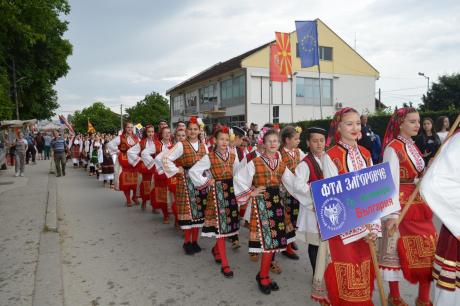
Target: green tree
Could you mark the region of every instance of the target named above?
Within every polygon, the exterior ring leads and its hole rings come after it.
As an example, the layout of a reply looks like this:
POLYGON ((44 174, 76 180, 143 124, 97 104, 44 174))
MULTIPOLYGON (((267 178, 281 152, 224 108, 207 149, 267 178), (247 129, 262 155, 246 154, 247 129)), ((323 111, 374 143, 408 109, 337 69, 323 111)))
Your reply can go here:
POLYGON ((71 117, 72 121, 71 121, 77 133, 87 133, 88 121, 92 123, 97 132, 117 132, 120 128, 120 115, 113 112, 101 102, 95 102, 89 107, 85 108, 80 111, 76 111, 71 117))
POLYGON ((16 92, 19 103, 19 113, 21 119, 35 118, 40 119, 47 119, 54 115, 54 110, 58 108, 57 95, 53 87, 59 78, 66 75, 69 69, 67 58, 72 52, 72 45, 63 36, 67 29, 68 23, 60 18, 70 12, 70 7, 67 0, 0 0, 0 116, 11 116, 15 111, 16 92), (6 97, 1 93, 8 92, 6 97), (7 82, 3 80, 5 73, 7 82))
POLYGON ((439 77, 438 82, 433 82, 431 88, 426 95, 422 97, 423 103, 419 108, 423 111, 442 111, 456 109, 460 109, 460 74, 454 74, 450 75, 446 75, 439 77))
POLYGON ((170 112, 169 107, 168 100, 164 97, 158 93, 154 92, 150 94, 146 95, 144 99, 138 102, 133 107, 125 109, 128 115, 128 119, 135 124, 140 123, 145 126, 146 124, 150 124, 157 125, 160 120, 169 120, 169 116, 170 112))

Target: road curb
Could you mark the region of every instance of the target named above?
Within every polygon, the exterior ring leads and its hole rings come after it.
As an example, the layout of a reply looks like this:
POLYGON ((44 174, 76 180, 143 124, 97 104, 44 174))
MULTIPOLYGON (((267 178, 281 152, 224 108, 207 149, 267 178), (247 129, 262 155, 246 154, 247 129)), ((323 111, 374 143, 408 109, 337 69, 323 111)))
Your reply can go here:
POLYGON ((48 192, 47 205, 45 223, 45 230, 48 231, 58 232, 57 211, 57 198, 56 177, 53 175, 49 175, 48 186, 48 192))
POLYGON ((35 277, 35 282, 33 300, 32 306, 39 306, 43 305, 52 306, 64 306, 63 285, 61 264, 60 247, 59 242, 60 236, 58 232, 57 211, 57 196, 56 177, 53 175, 48 175, 48 182, 47 206, 46 210, 45 225, 43 230, 40 235, 40 239, 38 261, 35 277))

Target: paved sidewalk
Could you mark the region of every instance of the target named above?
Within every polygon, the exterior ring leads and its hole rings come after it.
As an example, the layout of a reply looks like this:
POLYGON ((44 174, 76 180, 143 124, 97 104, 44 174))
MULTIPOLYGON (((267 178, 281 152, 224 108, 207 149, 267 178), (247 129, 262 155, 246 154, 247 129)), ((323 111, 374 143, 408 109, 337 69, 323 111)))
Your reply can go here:
POLYGON ((0 297, 0 305, 32 305, 35 281, 35 276, 38 260, 40 236, 44 228, 47 198, 49 161, 37 161, 37 165, 26 165, 25 177, 14 177, 14 166, 0 172, 0 297))

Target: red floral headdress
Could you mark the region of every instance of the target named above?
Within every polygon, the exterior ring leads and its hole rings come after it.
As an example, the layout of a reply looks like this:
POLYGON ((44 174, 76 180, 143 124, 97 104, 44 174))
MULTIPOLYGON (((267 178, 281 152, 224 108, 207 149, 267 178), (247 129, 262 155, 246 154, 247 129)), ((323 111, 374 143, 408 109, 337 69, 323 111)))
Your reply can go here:
POLYGON ((196 124, 198 124, 198 118, 195 116, 191 116, 189 119, 189 123, 196 124))
POLYGON ((386 129, 385 135, 383 140, 383 144, 382 148, 384 148, 394 139, 399 135, 401 125, 408 113, 414 112, 415 110, 414 108, 408 107, 404 107, 406 108, 402 108, 395 110, 395 111, 392 115, 386 129))
POLYGON ((330 124, 330 127, 328 137, 326 143, 326 147, 328 147, 332 145, 332 141, 333 139, 336 144, 340 139, 341 136, 339 131, 338 130, 338 125, 341 121, 344 114, 351 112, 358 112, 353 108, 349 107, 345 107, 336 112, 330 124))

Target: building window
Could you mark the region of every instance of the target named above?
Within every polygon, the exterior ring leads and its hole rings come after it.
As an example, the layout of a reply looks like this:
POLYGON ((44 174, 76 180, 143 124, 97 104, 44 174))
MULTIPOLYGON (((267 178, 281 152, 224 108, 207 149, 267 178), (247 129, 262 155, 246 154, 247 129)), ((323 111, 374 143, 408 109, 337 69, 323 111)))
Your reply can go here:
POLYGON ((181 112, 185 109, 184 96, 185 95, 180 94, 182 95, 175 96, 171 99, 173 99, 173 115, 176 116, 181 115, 181 112))
POLYGON ((200 111, 212 110, 213 106, 217 103, 217 84, 213 84, 208 86, 207 86, 199 90, 200 102, 200 111))
POLYGON ((221 96, 222 106, 232 106, 236 105, 243 104, 245 100, 245 75, 240 75, 229 79, 221 81, 221 96))
POLYGON ((192 91, 194 92, 189 92, 185 94, 185 110, 187 114, 197 113, 197 96, 196 91, 192 91))
MULTIPOLYGON (((331 47, 320 46, 319 49, 319 54, 320 60, 327 61, 332 61, 333 59, 333 48, 331 47)), ((299 58, 298 46, 298 42, 296 45, 296 57, 299 58)))
MULTIPOLYGON (((296 103, 299 105, 313 105, 317 106, 320 105, 319 79, 314 78, 296 77, 296 103)), ((321 79, 322 95, 322 106, 331 106, 332 104, 332 79, 321 79)))
POLYGON ((333 59, 333 49, 332 47, 328 47, 320 46, 319 51, 320 60, 328 61, 332 61, 333 59))
POLYGON ((279 106, 273 106, 273 123, 279 123, 279 106))

